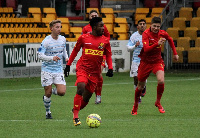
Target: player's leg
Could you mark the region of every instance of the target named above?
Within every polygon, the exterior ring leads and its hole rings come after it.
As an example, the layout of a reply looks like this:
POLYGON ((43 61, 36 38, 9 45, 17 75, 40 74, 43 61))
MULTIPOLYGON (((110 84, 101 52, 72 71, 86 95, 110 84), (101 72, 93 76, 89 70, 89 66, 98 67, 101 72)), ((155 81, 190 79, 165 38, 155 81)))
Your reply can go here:
POLYGON ((51 73, 45 72, 42 71, 41 74, 41 83, 44 88, 45 92, 45 95, 43 96, 43 100, 46 111, 46 119, 52 119, 50 108, 51 102, 52 87, 53 79, 51 73))
POLYGON ((55 74, 55 76, 53 80, 54 85, 55 83, 56 88, 53 88, 52 90, 52 94, 62 96, 64 96, 66 91, 66 84, 65 80, 64 75, 63 73, 57 73, 59 74, 55 74))
MULTIPOLYGON (((74 105, 72 111, 73 109, 73 122, 75 126, 77 126, 81 124, 80 120, 78 114, 79 116, 79 112, 81 108, 81 104, 83 100, 83 97, 82 96, 85 90, 86 84, 85 82, 78 82, 77 85, 77 92, 74 98, 74 105)), ((85 79, 87 78, 82 77, 85 79)))
POLYGON ((156 72, 157 82, 158 80, 157 91, 157 99, 155 103, 155 106, 158 107, 160 113, 165 113, 165 111, 163 107, 162 107, 160 102, 162 95, 164 91, 164 71, 160 70, 156 72))
MULTIPOLYGON (((135 92, 138 84, 138 77, 136 76, 134 76, 134 90, 135 92)), ((141 103, 141 97, 140 95, 138 103, 141 103)))
POLYGON ((93 93, 91 92, 87 89, 86 88, 83 94, 83 100, 82 98, 80 110, 84 108, 85 106, 86 108, 86 104, 87 105, 89 101, 92 96, 93 93))
POLYGON ((101 96, 103 81, 102 72, 105 66, 105 59, 102 63, 101 68, 101 75, 98 81, 95 91, 96 96, 95 103, 96 104, 102 103, 101 102, 101 96))
POLYGON ((138 81, 137 75, 138 73, 137 74, 139 64, 136 63, 132 61, 130 72, 130 78, 131 76, 134 80, 134 92, 136 88, 137 87, 138 81))
POLYGON ((66 85, 60 84, 55 84, 56 88, 53 88, 52 91, 53 94, 53 90, 56 91, 57 95, 62 96, 64 96, 66 91, 66 85))
POLYGON ((78 116, 80 110, 82 109, 88 104, 89 100, 91 97, 93 93, 91 93, 95 90, 93 89, 92 88, 92 92, 87 89, 88 84, 86 87, 85 85, 87 84, 83 83, 78 83, 77 86, 77 93, 74 98, 73 116, 73 121, 75 126, 77 126, 81 124, 80 120, 78 116))
POLYGON ((83 109, 88 103, 94 91, 99 80, 99 76, 91 76, 88 80, 88 82, 85 87, 85 90, 82 96, 83 96, 83 98, 81 102, 81 106, 80 109, 83 109))
POLYGON ((134 90, 135 90, 138 84, 138 77, 136 76, 134 76, 134 90))
POLYGON ((101 103, 101 94, 103 82, 103 77, 101 76, 98 81, 97 86, 95 90, 96 97, 95 104, 97 104, 101 103))
MULTIPOLYGON (((146 93, 146 83, 142 92, 141 97, 144 97, 146 93)), ((147 79, 146 82, 147 84, 147 79)))
POLYGON ((154 66, 153 72, 156 76, 158 82, 157 89, 157 99, 155 103, 155 106, 158 107, 159 112, 161 113, 165 113, 165 111, 163 107, 162 107, 160 102, 162 95, 164 91, 164 65, 165 67, 164 62, 156 64, 154 66))
POLYGON ((85 90, 85 88, 88 82, 88 74, 82 70, 78 70, 76 73, 77 80, 76 81, 75 85, 77 86, 77 90, 76 94, 74 98, 74 105, 72 110, 73 112, 73 122, 75 126, 77 126, 81 124, 80 120, 79 119, 79 113, 81 105, 81 102, 83 98, 82 97, 83 94, 85 90))
POLYGON ((138 83, 137 87, 135 91, 135 99, 132 111, 132 115, 137 115, 138 104, 139 102, 142 91, 143 90, 145 85, 145 81, 143 82, 138 81, 138 83))
POLYGON ((79 82, 78 84, 77 82, 77 92, 74 98, 74 102, 73 113, 73 118, 79 118, 78 115, 80 110, 81 104, 81 102, 83 98, 82 99, 82 94, 83 94, 85 90, 85 85, 87 85, 83 82, 79 82))
POLYGON ((52 119, 50 108, 51 102, 51 97, 52 89, 52 85, 48 86, 46 86, 44 87, 45 93, 44 97, 43 95, 43 100, 46 111, 46 119, 52 119))
MULTIPOLYGON (((131 76, 134 80, 134 93, 137 87, 138 81, 137 73, 138 74, 137 72, 138 70, 139 63, 134 62, 132 61, 130 73, 130 78, 131 76)), ((141 102, 141 98, 140 96, 139 103, 141 102)))
POLYGON ((132 115, 137 115, 138 104, 142 91, 143 90, 146 83, 146 79, 147 79, 152 70, 151 64, 150 66, 149 64, 142 62, 140 62, 140 64, 138 68, 138 83, 137 87, 135 91, 135 99, 132 111, 132 113, 131 111, 132 115))

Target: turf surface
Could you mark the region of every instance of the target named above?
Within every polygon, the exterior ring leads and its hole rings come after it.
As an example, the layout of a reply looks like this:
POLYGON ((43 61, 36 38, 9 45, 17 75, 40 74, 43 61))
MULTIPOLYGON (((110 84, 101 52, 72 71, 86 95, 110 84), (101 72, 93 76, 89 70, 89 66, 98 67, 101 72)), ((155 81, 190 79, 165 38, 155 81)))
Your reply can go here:
POLYGON ((151 75, 148 79, 147 86, 147 94, 142 98, 142 102, 139 106, 138 115, 134 116, 131 115, 131 110, 134 102, 133 79, 129 77, 129 73, 115 73, 113 78, 109 78, 104 75, 104 82, 102 96, 102 103, 98 105, 94 105, 95 96, 92 97, 87 107, 80 111, 80 115, 79 116, 82 123, 81 126, 75 127, 72 121, 72 115, 71 110, 73 106, 73 99, 77 88, 74 86, 75 76, 66 77, 67 85, 67 91, 65 96, 63 97, 52 95, 51 101, 52 99, 51 109, 53 120, 45 120, 45 110, 42 99, 44 91, 40 84, 40 78, 0 79, 0 137, 13 138, 25 138, 29 137, 38 138, 42 137, 59 138, 67 137, 68 138, 81 137, 86 138, 95 137, 110 138, 114 137, 118 138, 131 137, 148 137, 157 138, 155 137, 167 138, 200 137, 200 116, 199 93, 200 73, 166 73, 165 78, 165 90, 161 102, 167 113, 163 114, 162 115, 154 105, 156 98, 156 87, 157 85, 155 76, 151 75), (102 119, 102 122, 99 128, 90 129, 85 122, 87 115, 92 113, 96 113, 100 115, 102 119))

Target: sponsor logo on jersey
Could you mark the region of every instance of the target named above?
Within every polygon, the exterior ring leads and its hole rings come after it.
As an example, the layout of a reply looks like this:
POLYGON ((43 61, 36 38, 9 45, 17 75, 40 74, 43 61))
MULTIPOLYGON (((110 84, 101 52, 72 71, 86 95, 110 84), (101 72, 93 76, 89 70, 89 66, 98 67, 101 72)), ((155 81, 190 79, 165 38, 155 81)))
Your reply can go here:
POLYGON ((85 49, 85 54, 94 55, 103 56, 103 51, 96 50, 90 49, 85 49))

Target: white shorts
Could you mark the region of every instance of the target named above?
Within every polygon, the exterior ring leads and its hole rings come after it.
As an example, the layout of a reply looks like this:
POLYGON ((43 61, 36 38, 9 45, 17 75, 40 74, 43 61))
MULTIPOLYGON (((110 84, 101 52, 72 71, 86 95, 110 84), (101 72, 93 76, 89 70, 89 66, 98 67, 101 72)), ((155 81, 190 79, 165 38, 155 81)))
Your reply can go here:
POLYGON ((43 87, 45 86, 49 86, 53 84, 61 84, 66 85, 65 78, 64 79, 64 74, 62 73, 54 73, 46 72, 42 71, 41 74, 41 83, 43 87))
POLYGON ((138 67, 140 63, 137 63, 132 61, 132 63, 130 73, 130 77, 134 77, 137 76, 138 72, 138 67))

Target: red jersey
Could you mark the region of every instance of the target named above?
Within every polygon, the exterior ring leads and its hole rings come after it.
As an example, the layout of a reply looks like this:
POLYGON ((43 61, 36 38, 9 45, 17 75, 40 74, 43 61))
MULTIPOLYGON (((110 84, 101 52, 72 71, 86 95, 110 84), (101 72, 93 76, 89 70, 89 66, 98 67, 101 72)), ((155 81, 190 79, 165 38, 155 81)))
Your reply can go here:
MULTIPOLYGON (((90 24, 89 24, 85 26, 82 31, 83 34, 92 33, 92 26, 91 28, 90 24)), ((102 34, 110 40, 110 33, 109 33, 107 28, 104 24, 104 34, 102 34)))
POLYGON ((162 38, 165 38, 169 43, 173 51, 173 54, 176 55, 178 55, 177 54, 174 43, 173 44, 173 39, 169 36, 167 32, 163 30, 161 30, 157 33, 154 33, 150 31, 150 27, 149 29, 145 30, 142 35, 143 48, 142 49, 139 56, 142 59, 140 60, 145 62, 152 63, 157 63, 163 61, 162 57, 161 56, 161 45, 158 45, 158 41, 162 38))
POLYGON ((112 56, 110 43, 109 41, 104 35, 100 36, 95 36, 91 34, 84 34, 79 37, 75 46, 71 54, 68 62, 67 65, 71 65, 71 64, 82 47, 82 55, 78 61, 76 66, 76 70, 77 70, 81 69, 85 71, 89 74, 99 74, 101 71, 101 66, 103 59, 103 55, 106 55, 106 59, 108 66, 109 69, 113 69, 112 65, 112 61, 111 54, 112 56))

